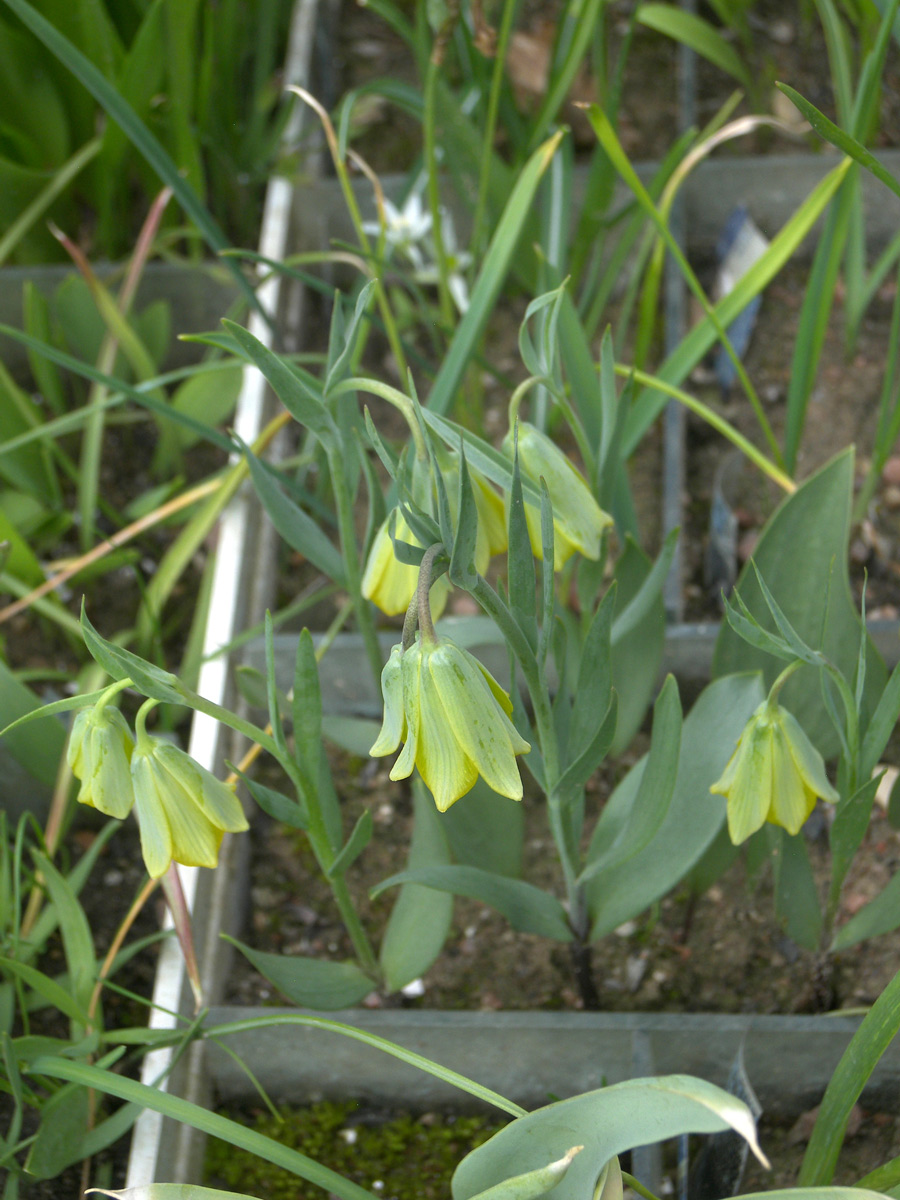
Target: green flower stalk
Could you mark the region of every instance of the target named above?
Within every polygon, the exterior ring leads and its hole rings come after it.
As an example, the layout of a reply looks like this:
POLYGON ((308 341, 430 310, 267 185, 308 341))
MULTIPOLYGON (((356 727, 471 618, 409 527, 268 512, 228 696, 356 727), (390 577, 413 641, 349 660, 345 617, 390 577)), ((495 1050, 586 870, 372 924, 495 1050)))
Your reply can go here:
POLYGON ((769 696, 751 716, 721 777, 711 786, 710 791, 726 797, 729 836, 735 845, 742 843, 767 822, 783 827, 792 835, 796 835, 811 813, 818 797, 835 803, 840 797, 827 779, 823 760, 794 716, 778 704, 776 698, 783 676, 776 681, 769 696))
MULTIPOLYGON (((539 487, 541 477, 545 481, 552 506, 554 531, 554 571, 559 571, 576 551, 595 561, 600 558, 602 532, 612 524, 612 519, 596 502, 584 478, 555 443, 531 424, 519 420, 507 433, 501 448, 510 459, 514 458, 517 427, 519 465, 523 476, 539 487)), ((540 509, 526 499, 525 516, 533 553, 540 560, 543 556, 540 509)), ((508 509, 509 499, 507 495, 504 499, 508 509)))
POLYGON ((215 867, 224 833, 246 831, 249 826, 233 787, 218 780, 188 754, 165 739, 147 734, 144 727, 146 705, 139 711, 136 723, 137 740, 131 759, 131 775, 140 830, 142 854, 150 877, 159 877, 165 873, 172 861, 189 866, 215 867))
POLYGON ((385 709, 382 729, 369 754, 376 757, 391 754, 404 742, 404 748, 389 774, 392 780, 407 778, 416 766, 442 813, 472 788, 480 774, 495 792, 520 801, 524 792, 515 756, 531 750, 510 720, 512 706, 508 695, 474 657, 447 638, 433 639, 420 634, 407 650, 395 645, 381 677, 385 709))
POLYGON ((107 816, 124 819, 131 810, 134 800, 130 766, 135 741, 126 721, 118 710, 101 699, 93 706, 78 712, 73 723, 67 750, 67 762, 81 784, 77 797, 78 802, 95 808, 107 816))

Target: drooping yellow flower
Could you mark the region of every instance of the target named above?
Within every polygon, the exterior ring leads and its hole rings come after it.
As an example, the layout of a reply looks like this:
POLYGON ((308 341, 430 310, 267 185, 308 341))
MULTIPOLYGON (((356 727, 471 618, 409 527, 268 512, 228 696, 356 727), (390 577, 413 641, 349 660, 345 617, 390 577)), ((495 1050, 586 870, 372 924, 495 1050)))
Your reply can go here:
MULTIPOLYGON (((387 615, 397 615, 405 613, 417 586, 419 566, 401 562, 395 555, 389 527, 390 516, 376 532, 367 561, 361 585, 362 594, 387 615)), ((432 611, 435 619, 443 612, 450 589, 446 576, 442 576, 433 585, 430 595, 432 611)), ((394 533, 397 539, 418 547, 421 543, 406 523, 401 511, 396 509, 394 533)))
MULTIPOLYGON (((402 563, 395 556, 390 531, 390 515, 376 533, 366 564, 361 587, 362 594, 388 615, 399 615, 405 612, 416 589, 419 571, 418 566, 402 563)), ((492 556, 505 550, 507 543, 503 501, 487 480, 470 467, 469 474, 478 515, 475 563, 476 570, 483 575, 492 556)), ((451 512, 455 521, 459 503, 459 454, 439 444, 436 448, 436 460, 446 488, 451 512)), ((433 490, 429 466, 417 459, 412 468, 411 491, 416 503, 426 510, 430 509, 433 490)), ((432 614, 436 620, 443 612, 450 590, 449 580, 443 576, 435 582, 430 593, 432 614)), ((421 544, 409 527, 401 511, 397 507, 394 531, 396 538, 416 546, 421 544)))
POLYGON ((711 786, 710 792, 726 796, 729 836, 734 844, 741 844, 767 821, 785 828, 792 836, 798 832, 811 813, 818 797, 835 803, 840 797, 827 779, 823 760, 793 715, 769 698, 756 709, 745 726, 734 751, 720 778, 711 786))
POLYGON ((140 732, 131 759, 131 774, 140 829, 142 854, 149 874, 154 878, 163 875, 172 861, 191 866, 215 867, 218 855, 224 833, 243 831, 249 827, 242 807, 232 787, 218 780, 189 755, 167 740, 140 732))
POLYGON ((126 720, 117 709, 106 703, 99 703, 78 712, 73 723, 67 750, 67 762, 81 785, 77 797, 78 802, 95 808, 106 815, 120 819, 126 818, 134 803, 134 797, 130 769, 134 740, 126 720))
POLYGON ((531 750, 510 720, 512 706, 508 695, 474 657, 447 638, 432 640, 421 636, 405 651, 395 645, 381 677, 385 709, 382 729, 369 754, 381 756, 395 752, 403 740, 405 745, 390 773, 391 780, 407 778, 417 766, 440 811, 445 811, 471 788, 480 774, 495 792, 519 801, 524 791, 515 756, 531 750))
MULTIPOLYGON (((520 472, 538 488, 542 477, 546 483, 553 511, 554 539, 554 571, 559 571, 576 551, 593 560, 600 558, 602 532, 612 523, 612 519, 597 503, 584 478, 555 443, 530 423, 518 421, 518 449, 520 472)), ((543 558, 540 507, 525 500, 525 516, 533 553, 539 559, 543 558)), ((502 442, 502 449, 511 460, 514 456, 515 434, 512 428, 502 442)), ((509 496, 505 498, 508 513, 509 496)))

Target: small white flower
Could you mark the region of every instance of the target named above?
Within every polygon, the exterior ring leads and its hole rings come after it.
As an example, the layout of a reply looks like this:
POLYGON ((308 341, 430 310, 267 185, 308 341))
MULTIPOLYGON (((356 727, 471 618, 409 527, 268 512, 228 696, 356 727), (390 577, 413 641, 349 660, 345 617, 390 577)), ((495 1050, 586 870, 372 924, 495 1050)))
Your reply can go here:
MULTIPOLYGON (((386 198, 383 203, 384 231, 387 255, 396 252, 404 254, 415 268, 425 264, 420 245, 429 235, 432 227, 431 214, 423 207, 421 191, 415 188, 407 197, 401 209, 386 198)), ((379 221, 363 222, 363 231, 375 237, 381 237, 382 226, 379 221)))

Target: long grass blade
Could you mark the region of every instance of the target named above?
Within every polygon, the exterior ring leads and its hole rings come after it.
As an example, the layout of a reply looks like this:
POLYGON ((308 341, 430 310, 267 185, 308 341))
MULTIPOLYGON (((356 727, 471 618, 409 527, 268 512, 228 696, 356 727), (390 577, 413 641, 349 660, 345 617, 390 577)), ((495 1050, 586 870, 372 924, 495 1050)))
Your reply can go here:
MULTIPOLYGON (((93 63, 26 0, 0 0, 11 9, 27 28, 70 70, 125 133, 162 180, 169 185, 182 208, 200 232, 212 251, 216 253, 228 247, 228 241, 217 223, 163 146, 93 63)), ((254 309, 269 320, 250 285, 235 261, 229 261, 228 265, 239 287, 254 309)))
POLYGON ((457 388, 470 361, 476 342, 481 336, 500 290, 523 227, 529 215, 537 187, 563 135, 561 131, 549 139, 532 155, 521 172, 492 239, 471 295, 469 307, 458 326, 452 342, 432 386, 427 403, 429 410, 444 415, 453 404, 457 388))
POLYGON ((96 157, 102 147, 102 138, 96 137, 85 144, 65 163, 56 172, 45 188, 39 193, 0 238, 0 265, 8 258, 20 240, 41 217, 85 166, 96 157))
POLYGON ((257 1156, 314 1183, 344 1200, 376 1200, 375 1194, 355 1184, 303 1154, 223 1116, 179 1097, 95 1066, 48 1055, 36 1059, 31 1065, 31 1072, 37 1075, 74 1082, 163 1114, 177 1122, 188 1125, 257 1156))
MULTIPOLYGON (((851 165, 849 157, 830 171, 780 230, 765 253, 743 277, 731 292, 715 306, 715 320, 708 316, 694 327, 656 372, 656 377, 677 386, 689 373, 716 341, 720 329, 727 327, 746 306, 750 299, 759 293, 781 269, 805 238, 839 187, 851 165)), ((623 444, 623 454, 630 455, 665 405, 665 398, 659 393, 645 388, 636 399, 628 418, 623 444)))

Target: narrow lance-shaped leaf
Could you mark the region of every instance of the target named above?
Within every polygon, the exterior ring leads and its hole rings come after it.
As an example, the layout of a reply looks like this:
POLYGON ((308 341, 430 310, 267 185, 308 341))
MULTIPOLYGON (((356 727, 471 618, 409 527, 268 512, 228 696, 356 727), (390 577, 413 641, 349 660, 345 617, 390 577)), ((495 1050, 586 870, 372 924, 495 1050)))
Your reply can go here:
POLYGON ((570 941, 572 936, 564 908, 554 896, 530 884, 468 866, 450 865, 403 871, 381 882, 371 893, 374 898, 387 888, 403 883, 411 882, 475 898, 494 907, 504 915, 515 929, 562 941, 570 941))
POLYGON ((137 688, 148 697, 159 701, 180 704, 186 703, 186 693, 176 676, 157 667, 135 654, 103 638, 88 620, 83 603, 80 620, 85 643, 90 653, 105 671, 115 680, 131 679, 137 688))
POLYGON ((249 465, 251 478, 259 498, 278 533, 288 545, 306 558, 330 579, 339 584, 344 584, 344 563, 339 552, 325 534, 320 526, 283 491, 272 471, 244 445, 243 452, 249 465))
POLYGON ((455 537, 453 543, 449 569, 449 577, 452 582, 464 587, 475 585, 475 554, 478 531, 478 514, 463 443, 460 447, 458 484, 459 500, 455 537))
POLYGON ((827 1087, 797 1180, 799 1187, 810 1187, 830 1184, 838 1161, 850 1113, 878 1062, 900 1029, 900 973, 897 973, 869 1010, 842 1057, 827 1087))
POLYGON ((260 973, 293 1003, 322 1011, 340 1010, 358 1003, 374 988, 375 983, 354 964, 296 955, 288 956, 257 951, 224 934, 225 939, 237 948, 260 973))
POLYGON ((331 879, 346 872, 370 842, 374 827, 370 810, 366 809, 359 817, 348 839, 326 872, 326 876, 331 879))
MULTIPOLYGON (((398 990, 424 974, 440 954, 449 932, 453 910, 453 894, 406 882, 401 888, 394 903, 381 944, 379 958, 387 986, 392 991, 398 990)), ((449 850, 439 816, 430 795, 418 778, 413 785, 414 823, 408 858, 409 869, 419 869, 449 863, 449 850)))
POLYGON ((452 407, 460 381, 471 360, 472 351, 483 331, 502 285, 541 178, 563 136, 561 132, 552 136, 534 152, 521 171, 498 224, 470 297, 469 307, 460 322, 428 397, 428 408, 442 415, 452 407))
POLYGON ((852 136, 840 128, 794 89, 786 84, 777 81, 776 86, 798 109, 818 134, 868 170, 895 194, 900 196, 900 182, 881 164, 877 158, 852 136))
POLYGON ((240 350, 264 375, 283 404, 300 423, 321 438, 338 438, 337 428, 321 398, 283 359, 242 326, 227 319, 223 319, 222 325, 234 338, 240 350))
POLYGON ((314 1183, 344 1200, 377 1200, 375 1193, 367 1191, 305 1155, 239 1123, 172 1094, 89 1064, 68 1061, 61 1057, 46 1055, 34 1062, 33 1072, 54 1078, 72 1081, 163 1114, 176 1121, 210 1134, 314 1183))

